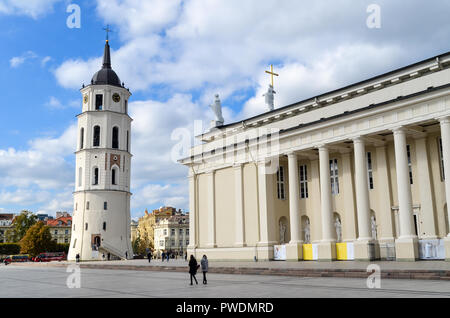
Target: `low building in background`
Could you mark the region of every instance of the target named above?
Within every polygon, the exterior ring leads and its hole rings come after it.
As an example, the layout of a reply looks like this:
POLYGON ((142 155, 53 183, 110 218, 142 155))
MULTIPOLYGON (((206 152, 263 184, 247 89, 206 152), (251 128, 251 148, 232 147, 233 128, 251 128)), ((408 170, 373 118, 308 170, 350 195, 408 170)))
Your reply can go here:
POLYGON ((38 221, 41 221, 45 223, 49 220, 53 220, 54 218, 54 217, 47 214, 36 214, 36 215, 38 219, 38 221))
POLYGON ((189 244, 189 214, 182 214, 180 210, 172 216, 168 218, 161 219, 156 222, 154 230, 154 238, 155 254, 159 257, 164 252, 168 252, 175 255, 184 255, 189 244))
POLYGON ((173 216, 177 213, 176 209, 172 207, 162 207, 159 209, 154 210, 150 214, 146 208, 144 217, 139 218, 138 225, 136 230, 135 239, 139 237, 141 244, 144 244, 146 248, 153 247, 154 250, 156 247, 154 243, 154 230, 156 223, 163 219, 169 218, 173 216))
POLYGON ((11 228, 12 222, 14 218, 15 215, 13 214, 0 214, 0 243, 7 243, 7 241, 5 235, 7 230, 11 228))
POLYGON ((47 220, 46 225, 49 226, 52 237, 57 243, 70 243, 71 236, 72 218, 70 214, 66 212, 56 212, 56 218, 47 220))

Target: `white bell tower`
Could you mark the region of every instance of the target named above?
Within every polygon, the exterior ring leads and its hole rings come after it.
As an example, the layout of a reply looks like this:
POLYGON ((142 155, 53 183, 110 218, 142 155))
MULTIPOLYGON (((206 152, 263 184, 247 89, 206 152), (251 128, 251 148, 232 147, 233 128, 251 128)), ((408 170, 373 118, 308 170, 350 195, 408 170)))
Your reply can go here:
POLYGON ((133 257, 131 242, 130 223, 130 171, 131 161, 130 144, 132 118, 128 114, 128 101, 131 94, 111 68, 110 48, 108 38, 105 45, 102 69, 94 75, 89 86, 81 88, 82 98, 82 113, 78 115, 78 138, 76 156, 76 171, 72 233, 68 259, 75 260, 78 253, 80 260, 101 260, 104 254, 105 259, 129 258, 133 257))

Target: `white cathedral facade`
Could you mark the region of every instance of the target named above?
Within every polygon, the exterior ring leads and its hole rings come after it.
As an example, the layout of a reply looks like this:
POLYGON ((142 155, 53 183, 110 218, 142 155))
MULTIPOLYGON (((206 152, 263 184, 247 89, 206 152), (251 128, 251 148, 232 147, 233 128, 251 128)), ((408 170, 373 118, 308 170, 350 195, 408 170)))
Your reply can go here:
POLYGON ((130 148, 131 124, 132 120, 128 113, 128 101, 131 95, 117 75, 111 68, 110 47, 106 39, 102 69, 93 76, 90 85, 81 88, 82 100, 82 112, 78 116, 78 139, 76 155, 76 175, 74 197, 73 227, 68 259, 75 260, 78 254, 80 260, 123 259, 129 259, 133 257, 130 228, 130 175, 131 157, 130 148))
POLYGON ((447 206, 450 199, 450 53, 446 53, 334 91, 237 122, 216 127, 198 137, 203 143, 191 149, 190 156, 178 161, 189 168, 190 236, 188 252, 200 258, 205 253, 210 260, 263 260, 282 259, 294 261, 319 260, 385 260, 414 261, 420 259, 450 259, 450 226, 447 206))

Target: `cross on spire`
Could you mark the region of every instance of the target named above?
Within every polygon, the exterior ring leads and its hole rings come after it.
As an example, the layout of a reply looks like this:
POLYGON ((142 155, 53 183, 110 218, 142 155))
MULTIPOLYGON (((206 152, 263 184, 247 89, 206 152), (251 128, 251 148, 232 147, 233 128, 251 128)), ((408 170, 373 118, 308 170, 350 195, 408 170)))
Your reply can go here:
POLYGON ((109 25, 108 25, 104 28, 102 29, 106 31, 106 42, 110 41, 109 40, 109 33, 113 31, 109 28, 109 25))
POLYGON ((273 65, 271 65, 271 71, 265 71, 265 73, 267 73, 271 75, 271 83, 273 89, 274 86, 274 76, 279 76, 279 74, 274 73, 273 69, 273 65))

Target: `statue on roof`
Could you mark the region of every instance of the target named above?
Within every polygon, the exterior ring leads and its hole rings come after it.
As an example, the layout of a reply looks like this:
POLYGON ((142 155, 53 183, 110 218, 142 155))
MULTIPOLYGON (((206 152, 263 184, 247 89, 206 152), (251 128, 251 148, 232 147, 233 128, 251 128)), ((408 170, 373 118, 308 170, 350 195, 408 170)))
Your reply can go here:
POLYGON ((214 113, 216 117, 216 120, 213 120, 212 123, 211 128, 222 126, 223 126, 224 122, 224 119, 222 115, 222 109, 221 102, 219 98, 219 94, 216 94, 214 103, 210 105, 210 106, 214 113))
POLYGON ((265 101, 268 111, 270 111, 274 110, 274 94, 276 94, 272 85, 270 83, 269 86, 267 93, 266 92, 263 96, 265 97, 265 101))

